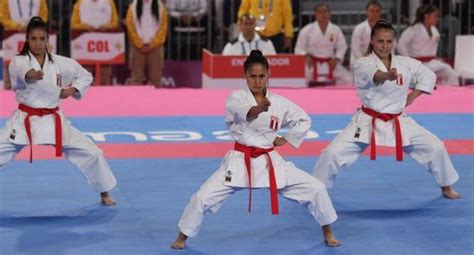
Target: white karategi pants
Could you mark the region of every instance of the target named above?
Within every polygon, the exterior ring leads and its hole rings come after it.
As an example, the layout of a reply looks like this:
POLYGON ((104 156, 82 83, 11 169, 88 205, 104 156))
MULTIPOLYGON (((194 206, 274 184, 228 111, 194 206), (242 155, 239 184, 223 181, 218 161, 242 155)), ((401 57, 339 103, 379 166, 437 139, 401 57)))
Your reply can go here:
MULTIPOLYGON (((412 136, 410 140, 411 145, 403 147, 403 151, 424 167, 432 174, 439 186, 448 186, 453 184, 460 178, 451 161, 448 153, 443 143, 434 134, 417 124, 414 120, 404 126, 404 128, 410 128, 412 136)), ((351 122, 323 151, 311 174, 324 183, 327 188, 331 188, 340 170, 353 164, 368 145, 367 143, 354 142, 354 136, 356 128, 355 122, 351 122)))
POLYGON ((434 72, 435 72, 437 76, 443 80, 443 84, 445 85, 458 86, 459 84, 459 77, 450 65, 441 61, 437 59, 436 59, 431 60, 431 61, 423 63, 425 65, 434 72))
MULTIPOLYGON (((349 85, 353 84, 353 76, 352 72, 348 70, 343 66, 339 63, 339 65, 338 63, 333 71, 333 78, 336 85, 349 85)), ((329 65, 326 63, 318 63, 318 76, 320 77, 325 75, 327 76, 329 72, 329 65)), ((312 66, 306 65, 305 66, 305 74, 306 82, 308 83, 312 81, 313 81, 314 70, 312 66)))
MULTIPOLYGON (((286 162, 286 174, 288 181, 288 186, 278 190, 278 193, 289 200, 295 201, 308 208, 309 212, 319 224, 323 226, 330 224, 336 220, 337 216, 324 184, 307 173, 295 167, 292 163, 286 162)), ((214 213, 218 211, 225 199, 232 195, 235 191, 248 189, 244 188, 237 188, 224 185, 225 171, 219 169, 208 179, 192 197, 190 201, 186 207, 178 225, 181 232, 187 236, 192 237, 196 236, 200 229, 201 224, 204 218, 204 214, 210 212, 214 213)))
MULTIPOLYGON (((94 143, 78 130, 74 127, 70 127, 70 139, 68 143, 63 145, 63 151, 65 158, 78 167, 90 185, 98 192, 105 192, 114 188, 117 182, 112 172, 101 151, 94 143)), ((14 159, 17 154, 25 145, 19 145, 11 143, 8 139, 9 135, 7 128, 2 128, 0 131, 0 168, 4 167, 9 162, 14 159)))

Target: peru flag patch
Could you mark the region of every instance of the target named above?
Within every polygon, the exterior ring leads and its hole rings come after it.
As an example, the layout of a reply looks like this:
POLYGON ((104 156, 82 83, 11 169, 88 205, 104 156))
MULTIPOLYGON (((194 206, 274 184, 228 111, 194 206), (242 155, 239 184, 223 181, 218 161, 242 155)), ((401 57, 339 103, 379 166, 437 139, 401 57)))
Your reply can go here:
POLYGON ((275 116, 271 116, 270 121, 270 125, 269 127, 274 130, 277 130, 278 128, 279 122, 279 118, 275 116))
POLYGON ((397 77, 397 85, 402 86, 403 84, 403 79, 402 74, 398 74, 397 77))

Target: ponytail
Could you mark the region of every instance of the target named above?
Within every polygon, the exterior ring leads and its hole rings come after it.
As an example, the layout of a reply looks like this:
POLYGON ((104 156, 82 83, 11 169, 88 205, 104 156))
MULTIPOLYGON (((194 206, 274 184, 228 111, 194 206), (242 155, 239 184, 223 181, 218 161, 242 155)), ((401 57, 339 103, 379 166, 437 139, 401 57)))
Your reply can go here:
POLYGON ((245 72, 249 71, 252 65, 255 64, 262 64, 267 70, 269 69, 269 65, 267 59, 265 58, 260 50, 252 50, 244 63, 244 72, 245 72))

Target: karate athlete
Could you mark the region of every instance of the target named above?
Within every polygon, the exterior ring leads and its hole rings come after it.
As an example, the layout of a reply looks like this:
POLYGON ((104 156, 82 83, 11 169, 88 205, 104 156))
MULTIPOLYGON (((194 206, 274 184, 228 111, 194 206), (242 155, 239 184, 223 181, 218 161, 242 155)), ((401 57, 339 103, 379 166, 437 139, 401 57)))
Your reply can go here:
POLYGON ((314 9, 314 13, 315 21, 305 26, 299 33, 295 47, 295 54, 306 55, 307 62, 306 69, 306 78, 308 82, 321 81, 335 81, 336 84, 352 84, 352 73, 342 66, 342 62, 347 48, 347 44, 340 28, 336 25, 330 22, 330 9, 325 3, 319 3, 314 9))
POLYGON ((60 99, 65 99, 71 96, 77 99, 82 98, 92 82, 92 76, 76 62, 71 59, 49 53, 47 50, 48 36, 46 23, 39 17, 33 17, 28 23, 26 31, 26 41, 20 53, 12 59, 9 70, 12 83, 12 88, 15 92, 19 107, 14 113, 12 117, 0 131, 0 167, 6 166, 25 145, 30 144, 30 162, 32 162, 33 153, 32 144, 43 144, 54 145, 56 149, 56 156, 61 156, 63 152, 65 157, 80 169, 88 182, 100 194, 102 204, 109 206, 116 204, 108 192, 116 185, 116 180, 100 150, 84 135, 72 126, 59 108, 60 99))
POLYGON ((350 66, 352 70, 355 62, 355 61, 362 57, 367 51, 368 47, 370 43, 370 38, 371 30, 374 25, 380 18, 382 8, 381 4, 377 1, 372 0, 368 2, 366 6, 366 13, 367 19, 356 26, 353 31, 351 38, 351 49, 350 66))
POLYGON ((268 92, 267 87, 269 72, 269 66, 267 61, 260 51, 254 49, 243 65, 248 88, 233 92, 227 100, 225 119, 231 135, 235 140, 234 149, 229 151, 223 160, 220 167, 200 188, 191 198, 178 224, 180 232, 176 240, 171 247, 175 249, 184 249, 186 238, 196 236, 200 228, 205 213, 218 211, 225 199, 238 190, 249 188, 249 212, 251 203, 251 188, 270 188, 272 214, 279 214, 277 193, 288 199, 295 201, 307 207, 315 219, 322 227, 325 243, 329 246, 339 246, 340 242, 333 236, 329 224, 337 219, 332 203, 323 184, 315 178, 286 161, 273 148, 288 143, 295 147, 300 145, 310 127, 311 122, 309 116, 299 107, 287 99, 268 92), (276 135, 281 128, 287 128, 288 132, 282 137, 276 135))
POLYGON ((256 49, 261 51, 265 55, 276 55, 276 52, 272 42, 269 40, 260 37, 255 30, 256 25, 256 21, 255 17, 248 13, 242 15, 239 20, 240 33, 237 39, 231 42, 227 43, 223 50, 222 55, 249 55, 252 49, 256 49))
POLYGON ((439 20, 439 10, 433 5, 425 5, 427 6, 422 6, 417 9, 415 23, 403 31, 399 39, 397 46, 397 50, 400 55, 413 57, 419 60, 435 73, 442 80, 444 85, 459 85, 459 80, 458 76, 450 65, 441 61, 440 59, 437 59, 437 53, 440 37, 440 35, 436 27, 439 20))
POLYGON ((442 195, 453 200, 461 196, 451 187, 459 177, 442 142, 433 134, 416 123, 413 119, 403 112, 406 106, 412 104, 417 97, 424 93, 431 94, 434 87, 436 77, 434 73, 418 61, 408 57, 398 56, 391 53, 395 36, 395 30, 391 24, 380 19, 373 27, 371 35, 370 53, 356 62, 354 69, 354 81, 363 107, 356 112, 349 124, 324 150, 314 168, 313 175, 324 183, 328 188, 332 186, 340 169, 351 165, 368 145, 371 144, 371 159, 376 160, 376 145, 396 146, 396 161, 403 161, 403 151, 428 170, 441 188, 442 195), (416 82, 414 90, 408 93, 410 79, 416 82))

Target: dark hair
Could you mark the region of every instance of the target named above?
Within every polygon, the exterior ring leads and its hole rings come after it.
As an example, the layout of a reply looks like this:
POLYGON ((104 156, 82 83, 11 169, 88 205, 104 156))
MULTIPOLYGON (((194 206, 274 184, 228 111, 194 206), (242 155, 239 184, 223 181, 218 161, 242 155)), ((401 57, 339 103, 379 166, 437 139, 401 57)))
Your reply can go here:
POLYGON ((265 58, 260 50, 252 50, 244 63, 244 72, 245 72, 249 71, 252 65, 256 64, 260 64, 264 66, 267 70, 269 69, 269 65, 267 59, 265 58))
MULTIPOLYGON (((46 34, 48 39, 48 31, 47 24, 42 18, 38 16, 33 16, 29 21, 27 25, 26 32, 26 39, 22 49, 21 50, 18 55, 28 55, 28 53, 29 49, 30 51, 28 38, 31 31, 35 29, 39 29, 44 30, 46 34)), ((49 61, 53 62, 52 56, 51 55, 48 51, 47 47, 46 50, 46 54, 48 55, 49 61)))
POLYGON ((378 6, 381 10, 382 8, 382 7, 380 3, 376 0, 372 0, 368 2, 366 6, 366 10, 368 10, 371 5, 373 5, 378 6))
MULTIPOLYGON (((371 39, 375 37, 376 33, 381 30, 389 30, 393 32, 394 34, 394 38, 396 35, 396 31, 392 24, 385 20, 380 19, 382 20, 378 20, 372 28, 371 33, 371 39)), ((373 50, 373 45, 370 43, 367 50, 366 55, 370 54, 373 50)))
MULTIPOLYGON (((135 11, 137 18, 138 21, 141 22, 141 18, 143 11, 143 0, 138 0, 136 4, 136 9, 135 11)), ((158 0, 152 0, 152 13, 154 17, 158 20, 159 18, 159 7, 158 0)))
POLYGON ((325 6, 329 12, 331 11, 329 6, 325 3, 319 2, 321 3, 319 3, 314 7, 313 11, 316 12, 316 10, 320 8, 321 7, 325 6))
POLYGON ((434 5, 430 4, 428 5, 420 6, 416 11, 416 18, 413 24, 413 25, 417 23, 423 23, 425 15, 438 11, 438 8, 434 5))

